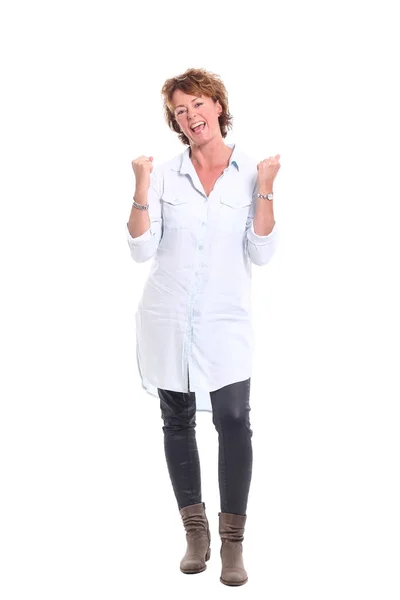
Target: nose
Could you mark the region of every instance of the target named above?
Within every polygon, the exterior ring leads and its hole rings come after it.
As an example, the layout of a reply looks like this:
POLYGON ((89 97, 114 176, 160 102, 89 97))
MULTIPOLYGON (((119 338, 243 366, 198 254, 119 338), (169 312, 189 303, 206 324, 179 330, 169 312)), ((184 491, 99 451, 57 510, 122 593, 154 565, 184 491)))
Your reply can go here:
POLYGON ((193 121, 196 115, 195 111, 190 108, 188 110, 188 119, 189 121, 193 121))

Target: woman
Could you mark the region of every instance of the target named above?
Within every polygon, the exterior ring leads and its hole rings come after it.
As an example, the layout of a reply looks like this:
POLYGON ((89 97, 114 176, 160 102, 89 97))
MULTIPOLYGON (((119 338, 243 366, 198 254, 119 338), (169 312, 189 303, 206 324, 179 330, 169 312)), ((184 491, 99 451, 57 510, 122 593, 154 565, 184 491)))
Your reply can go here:
POLYGON ((172 485, 186 532, 187 548, 179 566, 184 573, 198 573, 205 570, 210 554, 210 532, 201 493, 200 465, 195 433, 197 409, 212 412, 213 422, 218 433, 219 451, 218 467, 221 510, 219 517, 222 568, 220 580, 227 585, 243 585, 248 579, 243 562, 242 547, 252 469, 252 433, 249 416, 250 381, 253 352, 253 333, 251 319, 251 264, 266 265, 276 250, 277 233, 273 212, 273 182, 280 167, 279 154, 257 163, 234 144, 225 144, 224 140, 231 125, 226 89, 218 76, 203 69, 188 69, 184 74, 167 80, 161 89, 166 122, 187 148, 183 153, 157 167, 153 167, 153 157, 140 156, 132 162, 136 183, 134 200, 126 232, 132 258, 139 263, 155 257, 136 315, 137 357, 139 370, 145 390, 155 389, 159 398, 163 423, 165 456, 172 485))

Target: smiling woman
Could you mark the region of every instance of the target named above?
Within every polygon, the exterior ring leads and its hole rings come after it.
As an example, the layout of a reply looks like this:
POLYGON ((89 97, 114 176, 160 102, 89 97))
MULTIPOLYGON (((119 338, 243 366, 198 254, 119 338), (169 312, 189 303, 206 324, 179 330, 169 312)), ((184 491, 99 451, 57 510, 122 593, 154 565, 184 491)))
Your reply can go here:
POLYGON ((193 131, 189 128, 200 121, 206 122, 203 128, 197 131, 197 136, 211 126, 204 117, 214 115, 217 118, 212 120, 214 128, 218 126, 219 134, 223 139, 227 136, 228 130, 232 128, 232 116, 229 112, 228 99, 226 89, 219 76, 201 69, 188 69, 184 74, 167 80, 164 84, 161 92, 164 100, 164 114, 169 127, 174 131, 179 133, 179 138, 183 144, 190 145, 190 140, 196 141, 196 136, 188 135, 193 131), (188 123, 188 114, 189 110, 196 120, 191 119, 188 123), (209 112, 214 104, 214 113, 209 112))
POLYGON ((185 146, 185 151, 160 165, 153 165, 153 157, 140 156, 133 163, 136 180, 136 191, 127 232, 132 258, 139 263, 155 257, 136 314, 136 346, 137 362, 144 389, 158 398, 163 422, 165 456, 173 489, 186 532, 187 548, 179 566, 183 573, 203 572, 210 557, 210 532, 201 490, 200 464, 195 434, 196 410, 211 411, 220 444, 218 470, 221 511, 218 515, 221 540, 220 556, 222 561, 221 582, 235 587, 248 581, 242 558, 242 544, 252 469, 252 430, 250 426, 250 388, 254 345, 251 300, 251 265, 267 265, 275 252, 277 236, 270 199, 265 195, 272 191, 269 173, 276 172, 278 167, 274 159, 259 164, 238 146, 224 141, 232 123, 225 86, 218 76, 203 69, 188 69, 184 74, 166 80, 162 88, 163 107, 167 124, 185 146), (253 222, 261 214, 265 235, 255 234, 253 222))
MULTIPOLYGON (((174 113, 176 121, 180 129, 191 141, 192 145, 198 144, 200 140, 207 134, 207 138, 216 136, 222 140, 218 119, 222 111, 222 108, 218 100, 214 101, 209 96, 203 96, 201 102, 198 98, 194 98, 189 94, 184 93, 180 90, 174 90, 171 100, 174 109, 174 113), (186 102, 186 105, 176 103, 186 102), (204 134, 200 139, 200 134, 204 134)), ((197 161, 198 166, 203 166, 198 159, 197 161)))

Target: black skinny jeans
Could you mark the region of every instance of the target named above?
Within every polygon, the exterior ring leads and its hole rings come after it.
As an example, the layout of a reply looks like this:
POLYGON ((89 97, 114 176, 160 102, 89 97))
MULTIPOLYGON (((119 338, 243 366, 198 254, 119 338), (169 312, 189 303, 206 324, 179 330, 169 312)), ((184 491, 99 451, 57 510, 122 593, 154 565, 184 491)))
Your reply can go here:
MULTIPOLYGON (((213 422, 218 434, 219 451, 218 458, 218 470, 221 512, 246 515, 246 511, 251 479, 253 458, 251 437, 253 433, 250 424, 250 377, 249 379, 231 384, 210 393, 213 415, 213 422)), ((187 393, 158 389, 163 426, 165 455, 172 486, 180 509, 188 505, 202 503, 200 464, 195 432, 196 420, 196 405, 195 392, 187 393)))

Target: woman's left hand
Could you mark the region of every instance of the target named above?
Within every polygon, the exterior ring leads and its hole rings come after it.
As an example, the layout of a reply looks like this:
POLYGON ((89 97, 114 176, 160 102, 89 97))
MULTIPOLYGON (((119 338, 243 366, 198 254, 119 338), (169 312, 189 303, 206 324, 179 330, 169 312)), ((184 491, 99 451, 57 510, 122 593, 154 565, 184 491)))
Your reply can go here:
POLYGON ((280 161, 279 163, 280 155, 278 154, 274 157, 270 157, 262 161, 257 165, 258 175, 258 188, 269 186, 271 187, 278 172, 280 168, 280 161))

